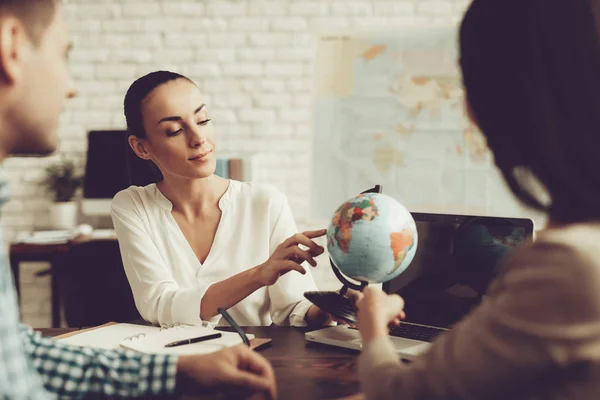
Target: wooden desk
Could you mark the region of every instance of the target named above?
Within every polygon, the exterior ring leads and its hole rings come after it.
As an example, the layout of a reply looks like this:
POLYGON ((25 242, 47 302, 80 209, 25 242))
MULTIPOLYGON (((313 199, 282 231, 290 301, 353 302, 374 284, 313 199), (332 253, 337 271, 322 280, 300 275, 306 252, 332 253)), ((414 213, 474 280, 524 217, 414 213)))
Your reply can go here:
POLYGON ((51 284, 52 322, 52 327, 59 327, 61 319, 61 310, 60 291, 58 287, 58 281, 54 272, 59 268, 65 255, 70 249, 70 244, 12 244, 9 250, 10 262, 16 288, 19 304, 21 304, 20 275, 20 266, 21 262, 47 262, 50 264, 51 284))
MULTIPOLYGON (((259 350, 259 353, 266 357, 271 363, 275 371, 280 399, 291 400, 333 399, 352 395, 361 391, 355 370, 358 352, 350 350, 305 342, 303 329, 288 327, 253 327, 244 328, 246 332, 254 334, 258 337, 271 337, 273 341, 269 347, 259 350)), ((53 336, 75 330, 71 328, 61 329, 39 329, 45 334, 53 336)))

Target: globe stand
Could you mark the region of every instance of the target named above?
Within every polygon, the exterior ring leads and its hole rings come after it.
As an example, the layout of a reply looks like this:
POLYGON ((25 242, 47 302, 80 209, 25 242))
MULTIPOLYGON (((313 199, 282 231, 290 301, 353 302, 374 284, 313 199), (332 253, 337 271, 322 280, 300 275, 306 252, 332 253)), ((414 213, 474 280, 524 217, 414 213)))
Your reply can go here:
POLYGON ((315 305, 325 311, 338 318, 349 322, 355 324, 357 320, 356 313, 356 308, 353 300, 345 296, 349 288, 362 292, 369 282, 359 281, 360 284, 353 283, 346 279, 341 273, 330 258, 330 263, 336 276, 343 284, 342 288, 338 291, 315 291, 305 292, 304 296, 315 305))
MULTIPOLYGON (((337 278, 343 285, 339 291, 310 291, 304 293, 305 298, 321 309, 329 313, 339 319, 344 320, 352 324, 356 324, 357 320, 357 311, 353 300, 347 297, 346 294, 349 288, 355 290, 362 292, 364 288, 368 285, 369 282, 361 281, 357 284, 349 281, 340 271, 331 258, 329 258, 332 269, 337 278)), ((360 194, 371 193, 382 193, 382 188, 379 184, 374 187, 360 194)))

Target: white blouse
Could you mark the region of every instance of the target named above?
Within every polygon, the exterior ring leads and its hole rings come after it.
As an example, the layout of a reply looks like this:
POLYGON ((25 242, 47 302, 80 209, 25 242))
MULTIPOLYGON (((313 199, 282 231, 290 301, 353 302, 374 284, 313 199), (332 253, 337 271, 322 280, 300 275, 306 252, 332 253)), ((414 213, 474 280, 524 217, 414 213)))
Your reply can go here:
MULTIPOLYGON (((286 198, 282 193, 268 186, 231 180, 227 190, 218 203, 222 214, 211 249, 204 263, 199 261, 172 215, 172 204, 160 191, 154 183, 145 187, 131 187, 118 193, 112 201, 111 214, 118 239, 126 275, 130 283, 137 308, 143 318, 153 324, 164 325, 179 323, 189 324, 228 325, 219 315, 208 321, 202 321, 200 317, 200 306, 202 298, 211 285, 263 263, 269 258, 279 244, 298 231, 286 198)), ((235 321, 242 326, 267 326, 271 324, 305 326, 304 316, 312 304, 302 296, 305 291, 317 290, 309 265, 305 264, 306 275, 293 271, 281 276, 274 285, 260 288, 228 310, 235 321)))

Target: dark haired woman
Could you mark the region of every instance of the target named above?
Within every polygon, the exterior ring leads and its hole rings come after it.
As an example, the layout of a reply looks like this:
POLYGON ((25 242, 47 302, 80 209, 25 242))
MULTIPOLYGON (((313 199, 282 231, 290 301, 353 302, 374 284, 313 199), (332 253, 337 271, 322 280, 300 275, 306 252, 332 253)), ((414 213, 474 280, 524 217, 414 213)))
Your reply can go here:
POLYGON ((600 158, 597 154, 600 140, 600 0, 474 0, 464 17, 460 33, 461 65, 471 116, 485 134, 496 163, 515 195, 525 203, 547 213, 550 223, 544 231, 538 233, 535 242, 525 245, 508 255, 488 293, 489 298, 449 332, 439 337, 426 353, 407 365, 400 363, 387 335, 388 324, 395 323, 403 316, 403 300, 368 287, 357 305, 363 348, 359 368, 361 381, 366 399, 599 399, 600 394, 600 158), (537 190, 540 182, 546 193, 537 190))
POLYGON ((133 186, 117 194, 112 203, 111 213, 119 242, 126 274, 138 309, 143 318, 154 324, 166 325, 178 323, 220 325, 219 307, 227 309, 238 324, 248 326, 279 324, 322 326, 332 321, 329 316, 303 298, 304 291, 317 290, 309 269, 300 266, 304 261, 316 266, 314 258, 324 251, 312 239, 324 235, 324 230, 298 234, 292 214, 284 195, 268 186, 225 179, 214 174, 216 163, 216 142, 208 108, 198 87, 186 77, 168 71, 157 71, 134 81, 126 95, 124 105, 129 134, 128 143, 138 156, 154 163, 163 176, 160 182, 143 187, 133 186))

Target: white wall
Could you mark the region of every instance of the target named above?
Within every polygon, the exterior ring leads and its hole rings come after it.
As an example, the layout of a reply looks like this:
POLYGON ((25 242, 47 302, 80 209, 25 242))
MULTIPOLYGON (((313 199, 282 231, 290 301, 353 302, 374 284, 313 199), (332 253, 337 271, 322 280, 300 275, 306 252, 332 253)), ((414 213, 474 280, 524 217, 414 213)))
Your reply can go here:
MULTIPOLYGON (((324 31, 339 29, 452 25, 459 20, 468 0, 356 1, 249 0, 245 1, 109 0, 67 0, 65 8, 74 44, 70 65, 79 91, 79 97, 69 102, 60 127, 60 151, 83 161, 87 144, 86 132, 92 129, 124 129, 122 102, 126 89, 136 77, 160 68, 181 72, 195 80, 207 96, 220 147, 227 155, 242 156, 254 155, 256 162, 255 179, 271 183, 286 193, 297 218, 304 221, 309 215, 310 170, 312 141, 311 107, 313 84, 313 61, 316 50, 316 35, 324 31)), ((52 159, 11 159, 4 164, 13 189, 13 200, 2 209, 2 222, 7 240, 13 238, 16 231, 47 226, 48 197, 39 185, 44 168, 52 159)))
MULTIPOLYGON (((469 0, 344 1, 262 0, 219 1, 137 0, 66 0, 65 9, 75 47, 70 60, 71 69, 79 91, 79 97, 69 102, 60 126, 60 152, 84 162, 87 132, 92 129, 121 129, 125 126, 122 111, 123 95, 134 79, 155 69, 168 69, 185 74, 197 82, 206 95, 217 131, 220 149, 229 155, 241 157, 253 155, 256 161, 255 178, 275 185, 286 193, 298 220, 305 221, 309 215, 312 121, 313 62, 316 51, 316 38, 319 33, 339 29, 424 27, 456 24, 469 0)), ((46 226, 49 200, 39 184, 46 166, 54 159, 10 159, 5 164, 6 174, 12 185, 13 200, 3 207, 1 221, 7 239, 12 239, 17 231, 46 226)), ((28 264, 23 274, 23 320, 37 326, 49 326, 49 290, 47 278, 36 278, 33 273, 42 266, 28 264)), ((322 288, 340 286, 332 281, 324 258, 317 273, 322 288)), ((319 223, 299 223, 300 228, 321 227, 319 223)))

